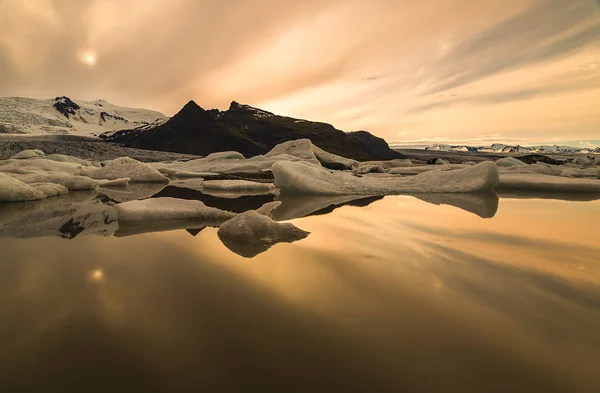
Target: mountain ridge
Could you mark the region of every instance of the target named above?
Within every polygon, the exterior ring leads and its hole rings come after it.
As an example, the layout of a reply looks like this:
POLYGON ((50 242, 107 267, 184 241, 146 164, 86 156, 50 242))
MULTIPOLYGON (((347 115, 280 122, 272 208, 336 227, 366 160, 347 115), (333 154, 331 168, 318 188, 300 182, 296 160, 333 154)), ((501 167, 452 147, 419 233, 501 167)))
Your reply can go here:
POLYGON ((525 146, 517 145, 510 145, 497 143, 489 146, 448 145, 444 144, 435 144, 424 148, 424 150, 433 151, 438 151, 455 152, 459 151, 468 152, 499 153, 521 153, 558 154, 600 154, 600 147, 592 148, 581 148, 568 146, 550 145, 525 146))
POLYGON ((401 154, 392 150, 383 139, 376 137, 365 131, 347 133, 337 129, 330 124, 276 115, 267 111, 233 101, 225 112, 216 109, 204 110, 192 100, 170 119, 164 123, 155 127, 141 129, 137 128, 100 135, 104 140, 123 144, 129 147, 171 151, 181 153, 206 155, 216 151, 235 150, 247 156, 252 156, 266 153, 276 145, 290 140, 307 138, 320 148, 332 153, 358 160, 372 160, 402 158, 401 154))

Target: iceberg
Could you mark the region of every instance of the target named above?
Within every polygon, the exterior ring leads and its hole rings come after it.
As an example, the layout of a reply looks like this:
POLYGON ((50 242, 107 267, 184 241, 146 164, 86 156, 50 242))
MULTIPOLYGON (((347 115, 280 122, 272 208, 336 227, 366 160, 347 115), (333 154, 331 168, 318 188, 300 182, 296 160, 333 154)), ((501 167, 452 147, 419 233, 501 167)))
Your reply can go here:
POLYGON ((502 158, 496 161, 496 165, 500 167, 511 167, 518 166, 516 167, 522 166, 526 166, 528 165, 524 162, 518 159, 509 156, 509 157, 502 158))
POLYGON ((51 183, 33 183, 28 185, 39 191, 43 192, 46 197, 62 196, 68 194, 69 190, 65 187, 59 184, 51 183))
POLYGON ((205 181, 202 183, 204 190, 215 190, 227 192, 270 192, 275 189, 275 185, 271 183, 260 183, 251 181, 241 180, 211 180, 209 181, 205 181))
POLYGON ((381 165, 375 164, 360 164, 352 170, 353 173, 358 175, 370 173, 382 173, 386 172, 385 167, 384 169, 381 165))
POLYGON ((81 190, 92 190, 96 188, 98 184, 96 180, 83 176, 72 175, 61 172, 40 172, 38 173, 18 176, 19 180, 25 183, 55 183, 63 186, 72 191, 81 190))
POLYGON ((265 157, 275 157, 285 155, 296 157, 305 160, 318 161, 325 167, 332 169, 340 169, 338 170, 350 169, 359 163, 355 160, 349 159, 325 151, 316 146, 308 139, 299 139, 297 140, 287 141, 277 145, 266 154, 265 157))
POLYGON ((102 168, 82 168, 79 174, 95 179, 100 179, 115 180, 125 178, 130 178, 131 182, 168 182, 170 179, 151 166, 128 157, 122 157, 112 160, 103 162, 102 168))
POLYGON ((204 225, 218 225, 236 215, 234 213, 206 206, 203 202, 191 200, 186 200, 166 197, 168 198, 155 198, 125 202, 116 205, 119 215, 119 222, 160 221, 191 220, 201 220, 207 224, 204 225))
POLYGON ((28 159, 33 158, 42 157, 46 154, 44 152, 40 150, 35 149, 33 150, 24 150, 11 157, 13 159, 28 159))
POLYGON ((298 228, 292 224, 288 223, 279 223, 266 216, 261 214, 256 211, 249 211, 240 214, 221 225, 217 232, 218 236, 226 247, 237 254, 246 258, 251 258, 267 250, 274 245, 281 242, 290 243, 307 237, 309 233, 298 228))
POLYGON ((591 192, 593 193, 600 192, 600 181, 596 179, 573 178, 554 176, 535 174, 501 174, 498 189, 526 190, 533 191, 560 192, 591 192))
POLYGON ((394 178, 396 177, 385 178, 359 177, 343 172, 332 172, 326 169, 302 162, 289 162, 281 161, 274 164, 272 169, 275 177, 275 185, 279 188, 281 193, 329 195, 345 195, 356 194, 379 195, 414 193, 458 193, 492 191, 498 183, 499 176, 498 167, 492 162, 485 162, 459 170, 447 171, 434 170, 411 177, 394 178))
POLYGON ((35 188, 23 182, 3 173, 0 173, 0 202, 18 202, 38 200, 46 198, 46 194, 42 191, 35 188))
POLYGON ((467 168, 472 165, 458 164, 450 164, 446 165, 424 165, 409 167, 396 167, 387 171, 391 174, 406 175, 415 175, 427 172, 436 170, 447 171, 458 169, 462 169, 467 168))

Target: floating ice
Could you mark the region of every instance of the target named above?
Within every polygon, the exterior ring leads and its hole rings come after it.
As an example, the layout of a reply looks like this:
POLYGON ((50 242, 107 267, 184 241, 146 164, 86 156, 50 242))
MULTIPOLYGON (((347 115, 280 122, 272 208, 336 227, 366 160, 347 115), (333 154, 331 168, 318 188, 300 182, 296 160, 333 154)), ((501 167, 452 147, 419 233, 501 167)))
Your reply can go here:
POLYGON ((303 160, 312 160, 316 159, 325 167, 333 169, 349 169, 356 165, 357 161, 336 155, 325 151, 316 146, 308 139, 299 139, 297 140, 287 141, 277 145, 269 152, 264 156, 268 158, 283 155, 288 155, 297 157, 303 160))
POLYGON ((449 164, 447 165, 427 165, 408 167, 396 167, 389 170, 388 173, 392 174, 407 175, 415 175, 436 170, 447 171, 467 168, 471 165, 459 164, 449 164))
POLYGON ((0 202, 17 202, 37 200, 46 198, 46 194, 43 192, 10 176, 0 172, 0 202))
POLYGON ((18 153, 12 157, 10 158, 15 159, 28 159, 33 158, 42 157, 46 154, 43 151, 35 149, 36 150, 25 150, 18 153))
POLYGON ((441 158, 439 158, 435 161, 435 165, 449 165, 450 163, 448 161, 441 158))
POLYGON ((145 200, 125 202, 116 206, 119 212, 119 222, 125 222, 148 221, 163 221, 186 220, 192 219, 203 220, 208 225, 217 225, 235 216, 235 213, 225 211, 214 208, 208 207, 203 203, 199 201, 177 199, 175 198, 154 198, 145 200))
POLYGON ((255 211, 248 211, 235 217, 221 225, 217 233, 224 245, 232 251, 246 258, 251 258, 267 250, 275 244, 282 242, 290 243, 307 237, 309 233, 298 228, 292 224, 288 223, 279 223, 274 221, 270 218, 255 211))
POLYGON ((358 166, 353 169, 353 173, 357 174, 378 173, 383 173, 386 171, 381 165, 375 164, 359 164, 359 166, 358 166))
POLYGON ((275 185, 271 183, 261 183, 243 180, 212 180, 210 181, 205 181, 202 183, 205 190, 216 190, 230 192, 243 192, 247 191, 254 192, 269 192, 275 190, 275 185))
POLYGON ((66 187, 59 184, 51 183, 33 183, 29 185, 39 191, 43 192, 47 197, 62 196, 68 194, 69 190, 66 187))
POLYGON ((92 190, 96 188, 98 184, 97 181, 88 177, 84 176, 71 175, 66 173, 58 172, 40 172, 32 174, 18 176, 19 180, 25 183, 54 183, 62 185, 72 191, 81 190, 92 190))
POLYGON ((500 159, 496 161, 496 165, 500 167, 506 167, 520 166, 524 166, 528 165, 524 162, 513 157, 506 157, 500 159))
POLYGON ((498 189, 510 189, 536 191, 559 192, 600 192, 600 181, 595 179, 581 179, 553 176, 534 174, 501 174, 498 189))
POLYGON ((447 192, 452 193, 475 192, 493 190, 498 182, 499 175, 497 166, 492 162, 485 162, 459 170, 449 171, 430 171, 413 177, 391 178, 384 178, 358 177, 342 172, 335 173, 319 167, 301 162, 287 162, 281 161, 273 165, 273 171, 275 178, 275 185, 280 188, 281 193, 315 194, 332 195, 357 194, 379 195, 386 194, 419 193, 447 192))
POLYGON ((104 166, 100 168, 84 168, 81 170, 81 174, 95 179, 103 179, 114 180, 124 178, 130 178, 132 182, 169 182, 168 178, 152 167, 149 164, 143 163, 128 157, 122 157, 116 159, 104 162, 104 166))

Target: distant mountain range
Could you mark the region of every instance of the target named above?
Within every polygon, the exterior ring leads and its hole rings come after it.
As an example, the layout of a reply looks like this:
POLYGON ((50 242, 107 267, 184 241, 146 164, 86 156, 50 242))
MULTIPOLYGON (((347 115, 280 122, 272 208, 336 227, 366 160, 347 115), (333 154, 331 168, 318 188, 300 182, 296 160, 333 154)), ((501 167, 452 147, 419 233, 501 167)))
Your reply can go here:
POLYGON ((220 111, 216 109, 206 110, 197 105, 194 101, 190 101, 175 115, 166 121, 160 120, 152 124, 131 129, 105 133, 99 136, 107 141, 121 143, 129 147, 204 155, 217 151, 231 150, 240 152, 248 157, 266 153, 279 143, 291 140, 307 138, 320 148, 332 153, 358 160, 370 160, 402 158, 401 154, 391 149, 385 141, 365 131, 349 132, 340 131, 329 124, 281 116, 233 101, 227 111, 220 111))
POLYGON ((38 99, 18 97, 0 97, 0 133, 23 134, 62 134, 86 136, 97 136, 107 131, 144 126, 154 122, 169 119, 163 114, 152 110, 128 108, 114 105, 104 100, 86 101, 74 101, 67 97, 62 96, 51 99, 38 99))
POLYGON ((565 146, 553 145, 527 146, 499 144, 493 144, 490 146, 483 146, 477 147, 462 145, 456 145, 436 144, 431 146, 425 147, 425 150, 456 152, 462 151, 463 152, 503 153, 527 153, 550 154, 600 154, 600 147, 596 148, 581 148, 565 146))
POLYGON ((365 131, 343 132, 328 124, 281 116, 233 101, 227 111, 220 111, 216 109, 205 110, 191 100, 172 118, 155 111, 122 107, 111 104, 104 100, 86 101, 72 100, 64 95, 53 99, 37 99, 17 97, 0 98, 0 133, 29 134, 62 134, 97 137, 109 142, 121 143, 129 147, 154 150, 204 155, 219 151, 238 151, 248 157, 266 153, 278 144, 290 140, 308 138, 316 145, 329 152, 358 160, 379 160, 403 158, 403 155, 391 149, 385 141, 365 131))

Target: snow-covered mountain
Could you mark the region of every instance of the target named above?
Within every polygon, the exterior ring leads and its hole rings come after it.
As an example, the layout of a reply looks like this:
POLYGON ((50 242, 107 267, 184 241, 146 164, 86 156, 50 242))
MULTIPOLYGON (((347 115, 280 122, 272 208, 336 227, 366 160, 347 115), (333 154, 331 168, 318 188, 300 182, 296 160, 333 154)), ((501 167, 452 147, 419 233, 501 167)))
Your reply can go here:
POLYGON ((87 136, 98 136, 103 132, 135 128, 159 121, 166 121, 167 117, 163 113, 145 109, 138 109, 116 106, 104 100, 87 101, 73 100, 67 97, 63 96, 52 99, 38 99, 18 97, 6 97, 0 98, 0 133, 29 134, 65 134, 87 136))
POLYGON ((455 152, 462 151, 493 153, 523 153, 556 154, 600 154, 600 147, 594 148, 581 148, 565 146, 553 145, 526 146, 499 144, 493 144, 490 146, 481 146, 477 147, 462 145, 454 145, 436 144, 431 146, 425 147, 425 150, 429 150, 455 152))

